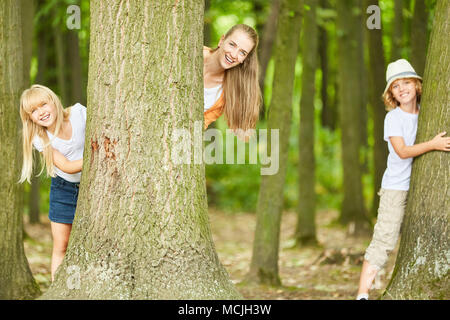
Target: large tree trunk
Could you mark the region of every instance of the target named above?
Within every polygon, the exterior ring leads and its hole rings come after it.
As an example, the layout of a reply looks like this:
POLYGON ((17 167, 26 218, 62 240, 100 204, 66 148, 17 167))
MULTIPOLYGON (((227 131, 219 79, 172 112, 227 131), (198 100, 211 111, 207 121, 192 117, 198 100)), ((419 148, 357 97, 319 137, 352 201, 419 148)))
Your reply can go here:
MULTIPOLYGON (((386 168, 386 161, 388 154, 387 145, 383 138, 384 134, 384 120, 386 113, 384 104, 381 97, 385 87, 385 58, 382 40, 382 29, 367 30, 369 53, 369 88, 369 102, 371 109, 371 114, 373 121, 373 130, 374 144, 373 151, 374 173, 373 188, 374 186, 373 199, 371 209, 371 216, 376 218, 379 201, 378 191, 381 185, 383 174, 386 168)), ((379 5, 378 0, 366 0, 366 6, 375 5, 379 5)))
POLYGON ((0 57, 1 64, 0 71, 0 137, 1 141, 0 148, 0 166, 1 170, 0 189, 0 283, 0 299, 33 299, 39 292, 39 288, 33 278, 24 252, 23 241, 23 228, 22 213, 23 207, 22 188, 18 181, 20 175, 21 159, 21 141, 18 128, 20 122, 18 109, 20 93, 24 87, 23 78, 23 62, 21 22, 21 1, 3 0, 0 4, 0 57))
MULTIPOLYGON (((450 248, 449 222, 450 212, 450 154, 435 150, 414 159, 409 194, 398 257, 396 263, 391 281, 384 295, 385 299, 443 299, 448 300, 450 296, 449 291, 450 286, 448 264, 448 255, 450 248)), ((419 143, 433 138, 437 133, 445 131, 450 133, 450 61, 448 36, 450 32, 450 25, 447 20, 450 15, 450 2, 446 0, 439 0, 436 6, 434 24, 432 32, 425 70, 423 93, 416 142, 419 143)))
POLYGON ((279 170, 275 175, 262 175, 257 208, 257 222, 253 247, 253 253, 248 277, 248 281, 276 285, 280 284, 278 272, 278 257, 281 214, 283 207, 283 192, 286 172, 292 110, 292 98, 295 64, 298 51, 301 22, 301 15, 302 1, 296 0, 282 0, 276 38, 275 65, 272 93, 272 100, 268 116, 268 148, 272 151, 271 140, 271 130, 279 129, 279 170))
POLYGON ((354 13, 355 4, 358 2, 353 0, 337 1, 337 25, 339 37, 338 39, 339 85, 339 99, 342 155, 344 196, 339 221, 344 224, 349 224, 349 233, 354 234, 366 231, 366 220, 364 203, 363 199, 361 165, 359 160, 360 138, 360 128, 359 123, 361 118, 360 111, 362 98, 361 97, 360 82, 358 76, 359 69, 358 65, 359 53, 358 55, 357 29, 361 28, 359 16, 354 13))
POLYGON ((302 59, 303 63, 302 80, 302 87, 300 107, 299 150, 299 163, 298 167, 299 177, 299 192, 298 217, 295 235, 297 245, 313 244, 317 244, 315 220, 316 197, 315 188, 315 166, 314 143, 314 118, 315 110, 314 106, 315 96, 315 79, 317 55, 318 37, 318 28, 316 18, 316 12, 318 0, 305 0, 305 3, 309 8, 304 17, 304 25, 301 44, 302 48, 302 59))
POLYGON ((419 75, 423 75, 424 70, 425 66, 425 61, 427 49, 427 41, 428 11, 424 0, 415 0, 414 13, 412 21, 411 36, 411 62, 414 68, 419 75))
MULTIPOLYGON (((67 253, 45 298, 120 299, 227 299, 240 298, 216 254, 209 225, 205 186, 204 165, 192 164, 177 164, 173 152, 180 143, 172 140, 176 129, 184 129, 192 137, 195 130, 201 141, 203 122, 202 102, 203 92, 203 1, 139 1, 125 2, 117 0, 106 3, 102 1, 91 1, 91 36, 88 95, 88 114, 83 172, 77 209, 67 253), (69 284, 79 288, 70 291, 69 284)), ((192 148, 190 136, 184 147, 192 148)))

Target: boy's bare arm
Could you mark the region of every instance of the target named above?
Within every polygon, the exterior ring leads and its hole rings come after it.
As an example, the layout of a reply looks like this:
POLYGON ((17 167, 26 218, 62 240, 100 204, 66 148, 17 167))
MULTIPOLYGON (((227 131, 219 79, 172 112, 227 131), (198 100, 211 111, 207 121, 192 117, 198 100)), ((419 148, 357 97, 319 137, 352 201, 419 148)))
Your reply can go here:
POLYGON ((411 146, 406 146, 403 137, 389 137, 389 138, 394 149, 400 158, 405 159, 415 157, 430 151, 436 150, 445 151, 450 151, 450 137, 444 137, 446 134, 446 132, 442 132, 437 135, 431 140, 411 146))

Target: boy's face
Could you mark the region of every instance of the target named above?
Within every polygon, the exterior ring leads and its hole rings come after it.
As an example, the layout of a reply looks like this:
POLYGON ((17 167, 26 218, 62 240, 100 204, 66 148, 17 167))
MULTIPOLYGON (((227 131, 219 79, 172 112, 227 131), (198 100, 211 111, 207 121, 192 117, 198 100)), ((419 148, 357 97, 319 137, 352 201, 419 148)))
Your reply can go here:
POLYGON ((408 79, 399 79, 393 82, 391 86, 391 91, 394 97, 400 104, 400 105, 404 105, 409 103, 416 99, 416 83, 414 79, 410 79, 406 78, 408 79))
POLYGON ((221 66, 225 69, 230 69, 243 62, 254 47, 253 41, 248 37, 246 33, 240 30, 236 30, 231 34, 226 39, 222 37, 219 43, 219 57, 221 66))
POLYGON ((45 102, 39 106, 34 107, 32 108, 30 116, 32 121, 38 125, 44 127, 49 128, 53 127, 56 121, 56 109, 52 102, 45 102))

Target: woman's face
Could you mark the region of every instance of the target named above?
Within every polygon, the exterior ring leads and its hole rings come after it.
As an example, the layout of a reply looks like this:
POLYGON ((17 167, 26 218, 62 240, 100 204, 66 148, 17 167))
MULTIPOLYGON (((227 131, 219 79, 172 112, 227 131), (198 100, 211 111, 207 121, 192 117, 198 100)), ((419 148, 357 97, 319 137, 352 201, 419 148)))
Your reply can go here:
POLYGON ((407 104, 416 99, 416 84, 415 80, 411 79, 399 79, 395 81, 394 81, 391 86, 391 91, 395 99, 402 105, 403 105, 407 104))
POLYGON ((219 62, 224 69, 229 69, 234 67, 244 62, 248 55, 254 47, 254 43, 248 36, 246 33, 240 30, 236 30, 226 38, 222 37, 219 43, 219 47, 218 52, 219 62))
POLYGON ((54 103, 43 103, 42 105, 34 107, 31 110, 30 116, 32 121, 38 125, 43 127, 50 128, 55 124, 57 112, 56 114, 56 107, 52 104, 54 103))

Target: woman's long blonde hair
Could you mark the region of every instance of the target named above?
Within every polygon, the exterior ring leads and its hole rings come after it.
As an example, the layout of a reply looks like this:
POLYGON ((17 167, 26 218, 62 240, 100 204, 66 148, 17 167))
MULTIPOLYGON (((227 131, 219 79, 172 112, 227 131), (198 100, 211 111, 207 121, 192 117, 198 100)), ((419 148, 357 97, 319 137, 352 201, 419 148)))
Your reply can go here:
POLYGON ((234 131, 239 130, 247 131, 249 129, 254 129, 259 116, 262 97, 258 81, 259 65, 257 55, 257 50, 259 39, 255 30, 250 26, 243 24, 238 24, 234 26, 225 34, 224 39, 227 39, 231 34, 237 30, 243 31, 253 41, 254 46, 242 64, 236 66, 230 69, 225 70, 224 79, 222 84, 225 103, 224 108, 224 113, 227 120, 228 127, 234 131))
POLYGON ((43 143, 43 150, 42 155, 43 161, 41 170, 39 176, 45 167, 48 175, 55 177, 51 144, 45 128, 33 122, 31 118, 31 114, 34 109, 41 106, 46 103, 54 105, 56 110, 56 126, 54 136, 58 135, 63 121, 69 119, 69 111, 64 109, 59 99, 53 91, 46 87, 41 85, 35 84, 23 92, 20 99, 20 116, 22 121, 23 151, 23 164, 21 173, 20 184, 26 180, 30 183, 30 179, 33 169, 33 160, 32 143, 35 136, 39 137, 43 143))

